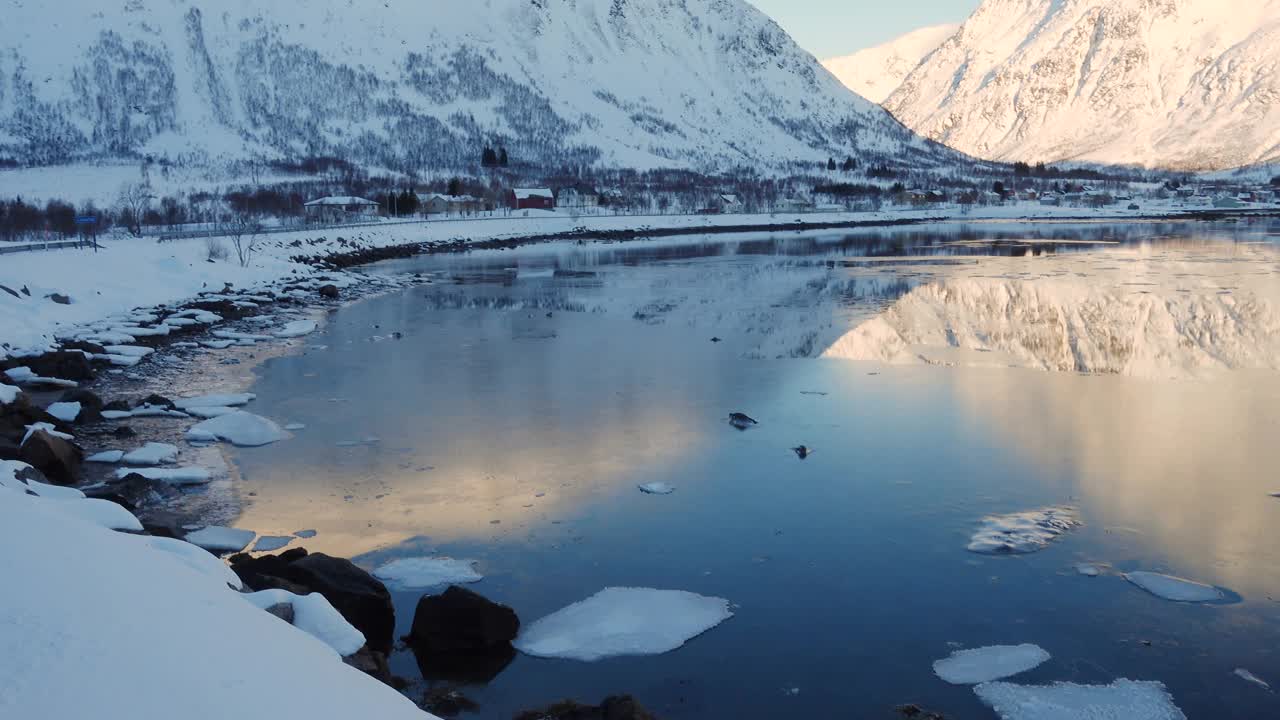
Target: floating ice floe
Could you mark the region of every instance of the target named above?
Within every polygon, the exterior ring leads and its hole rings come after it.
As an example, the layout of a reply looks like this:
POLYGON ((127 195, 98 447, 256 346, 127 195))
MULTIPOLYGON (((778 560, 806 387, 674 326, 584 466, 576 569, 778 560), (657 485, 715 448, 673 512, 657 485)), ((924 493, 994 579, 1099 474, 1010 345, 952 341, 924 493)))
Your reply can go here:
POLYGON ((236 408, 221 406, 212 406, 210 407, 192 407, 185 410, 191 416, 203 419, 209 419, 237 412, 236 408))
POLYGON ((178 408, 184 410, 202 407, 236 407, 243 406, 257 398, 255 393, 233 393, 231 394, 211 394, 174 400, 174 405, 178 408))
POLYGON ((975 688, 976 695, 1005 720, 1186 720, 1186 716, 1177 706, 1162 683, 1120 679, 1109 685, 1081 685, 1070 683, 1060 683, 1044 686, 1024 686, 1002 682, 986 683, 975 688))
POLYGON ((207 483, 211 480, 211 474, 208 469, 197 467, 180 467, 178 468, 121 468, 116 471, 115 476, 117 480, 122 480, 132 474, 137 474, 145 478, 168 483, 174 485, 195 485, 207 483))
POLYGON ((1177 577, 1156 573, 1139 571, 1123 574, 1126 580, 1158 597, 1175 602, 1210 602, 1224 599, 1224 594, 1216 587, 1177 577))
POLYGON ((1074 566, 1078 574, 1089 577, 1098 577, 1101 573, 1101 569, 1097 565, 1089 563, 1079 563, 1074 566))
POLYGON ((130 417, 164 417, 187 418, 190 416, 182 411, 175 410, 162 406, 155 406, 147 404, 136 408, 131 411, 130 417))
POLYGON ((210 526, 190 533, 185 536, 186 541, 207 550, 218 552, 242 552, 254 538, 256 533, 250 530, 232 528, 217 526, 210 526))
POLYGON ((115 420, 123 419, 132 417, 133 415, 132 411, 109 410, 103 410, 101 413, 104 419, 115 420))
POLYGON ((116 367, 132 367, 137 365, 142 361, 143 357, 109 354, 98 354, 92 356, 93 359, 105 361, 116 367))
POLYGON ((14 403, 21 392, 18 387, 6 384, 0 383, 0 405, 4 405, 14 403))
POLYGON ((533 623, 521 631, 514 644, 517 649, 530 656, 592 661, 615 656, 660 654, 673 650, 732 616, 727 600, 681 591, 615 587, 606 589, 584 600, 564 608, 533 623))
POLYGON ((1013 646, 994 646, 955 651, 947 658, 936 661, 933 665, 934 672, 946 682, 957 685, 974 685, 1002 679, 1034 669, 1050 659, 1050 654, 1032 643, 1013 646))
POLYGON ((406 588, 426 588, 438 586, 479 582, 484 578, 474 567, 476 561, 444 557, 418 557, 393 560, 376 569, 373 574, 384 581, 406 588))
POLYGON ((676 488, 668 483, 662 482, 654 482, 652 483, 642 484, 637 487, 645 494, 664 495, 668 495, 674 493, 676 488))
POLYGON ((1034 510, 1002 515, 992 515, 984 518, 978 531, 974 533, 968 546, 968 551, 985 554, 1021 554, 1039 551, 1068 531, 1080 525, 1078 515, 1074 507, 1054 506, 1034 510))
POLYGON ((1267 683, 1248 670, 1243 668, 1238 668, 1233 671, 1233 674, 1250 683, 1269 691, 1271 690, 1271 686, 1267 683))
POLYGON ((294 534, 296 537, 305 539, 314 538, 318 534, 316 530, 312 529, 303 530, 297 531, 294 534))
POLYGON ((110 450, 94 454, 86 458, 86 462, 109 464, 115 464, 120 462, 125 454, 122 450, 110 450))
POLYGON ((258 447, 283 440, 288 437, 284 430, 271 420, 243 411, 234 412, 207 420, 192 427, 187 434, 188 440, 195 442, 210 442, 214 440, 221 440, 243 447, 258 447))
POLYGON ((301 337, 314 332, 317 328, 316 322, 309 320, 299 320, 290 322, 285 325, 279 330, 273 333, 275 337, 284 339, 301 337))
POLYGON ((307 426, 302 423, 291 423, 284 426, 284 429, 288 431, 297 431, 305 429, 307 426))
POLYGON ((210 577, 217 582, 238 590, 243 587, 243 583, 230 567, 208 551, 195 545, 179 539, 157 536, 140 536, 139 540, 153 548, 171 555, 188 567, 210 577))
POLYGON ((112 329, 113 331, 132 335, 135 339, 138 337, 157 337, 168 336, 172 329, 169 325, 162 324, 152 327, 120 326, 112 329))
POLYGON ((180 449, 172 444, 151 442, 138 449, 124 455, 121 460, 124 464, 142 466, 152 466, 176 463, 180 449))
POLYGON ((46 412, 61 421, 69 423, 75 421, 78 417, 82 409, 81 403, 77 402, 57 402, 50 405, 46 408, 46 412))
POLYGON ((295 539, 293 536, 261 536, 254 544, 252 548, 252 552, 273 552, 286 546, 295 539))
POLYGON ((263 610, 279 604, 290 604, 293 609, 293 626, 311 635, 333 649, 339 656, 346 657, 359 651, 367 643, 364 635, 347 621, 319 592, 300 596, 278 588, 242 595, 246 601, 263 610))

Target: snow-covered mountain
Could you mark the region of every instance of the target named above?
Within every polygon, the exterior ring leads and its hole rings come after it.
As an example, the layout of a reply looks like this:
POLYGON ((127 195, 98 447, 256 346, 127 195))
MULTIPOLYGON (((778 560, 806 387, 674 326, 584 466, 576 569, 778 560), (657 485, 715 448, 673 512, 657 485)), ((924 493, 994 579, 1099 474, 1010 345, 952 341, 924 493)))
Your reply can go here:
POLYGON ((986 0, 961 27, 906 78, 884 105, 901 120, 926 136, 976 156, 1007 161, 1048 161, 1077 160, 1194 170, 1221 169, 1280 159, 1280 0, 986 0))
POLYGON ((54 7, 28 0, 1 0, 5 31, 0 39, 0 158, 27 164, 58 164, 85 158, 149 156, 194 164, 224 159, 335 156, 369 166, 408 170, 474 166, 484 144, 506 146, 514 162, 562 169, 595 162, 618 166, 713 168, 777 166, 850 154, 872 160, 879 156, 918 166, 957 156, 910 133, 880 108, 848 91, 770 19, 741 0, 478 0, 469 3, 327 0, 263 3, 246 0, 69 0, 54 7))
POLYGON ((823 65, 849 88, 872 102, 882 103, 924 59, 959 29, 959 24, 945 24, 922 28, 908 33, 881 45, 864 49, 850 55, 823 60, 823 65))

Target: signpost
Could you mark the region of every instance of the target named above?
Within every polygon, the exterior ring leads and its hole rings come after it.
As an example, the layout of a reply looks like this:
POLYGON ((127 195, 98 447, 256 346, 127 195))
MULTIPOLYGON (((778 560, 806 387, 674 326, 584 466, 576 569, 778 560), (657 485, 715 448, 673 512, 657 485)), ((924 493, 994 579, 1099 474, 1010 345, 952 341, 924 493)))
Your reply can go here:
POLYGON ((84 230, 92 232, 92 242, 96 254, 98 247, 96 240, 96 232, 98 220, 97 216, 77 216, 75 219, 75 224, 84 230))

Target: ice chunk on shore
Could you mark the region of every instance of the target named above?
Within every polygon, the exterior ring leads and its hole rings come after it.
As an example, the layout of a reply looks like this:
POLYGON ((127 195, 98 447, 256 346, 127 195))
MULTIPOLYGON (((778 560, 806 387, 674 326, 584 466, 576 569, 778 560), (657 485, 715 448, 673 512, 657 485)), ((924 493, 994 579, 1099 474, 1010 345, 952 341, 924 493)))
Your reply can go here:
POLYGON ((444 557, 418 557, 393 560, 376 569, 373 574, 381 580, 406 588, 427 588, 437 586, 479 582, 483 577, 474 567, 476 561, 444 557))
POLYGON ((612 587, 536 621, 522 630, 514 644, 518 650, 532 656, 573 659, 589 662, 612 656, 661 654, 673 650, 732 616, 727 600, 683 591, 612 587))
POLYGON ((1110 684, 1093 686, 1064 683, 1042 686, 1024 686, 1001 682, 980 685, 975 688, 976 695, 1005 720, 1186 720, 1186 716, 1176 705, 1162 683, 1121 679, 1110 684))
POLYGON ((129 345, 105 345, 104 349, 106 353, 113 355, 143 358, 153 353, 154 349, 149 347, 129 345))
POLYGON ((38 431, 44 431, 50 436, 69 441, 74 440, 74 436, 69 434, 60 432, 50 423, 38 422, 26 426, 26 432, 20 445, 25 445, 28 440, 38 431))
POLYGON ((234 340, 214 340, 210 341, 201 341, 201 344, 208 348, 218 350, 227 349, 236 344, 234 340))
POLYGON ((174 400, 174 405, 178 408, 184 410, 203 407, 236 407, 245 405, 257 398, 255 393, 233 393, 231 394, 211 394, 174 400))
POLYGON ((113 420, 118 420, 133 417, 133 413, 131 411, 109 410, 104 410, 100 413, 104 419, 113 420))
POLYGON ((275 337, 284 339, 301 337, 314 332, 317 328, 316 322, 309 320, 300 320, 290 322, 285 325, 274 333, 275 337))
POLYGON ((249 447, 258 447, 286 439, 289 435, 273 421, 244 411, 237 411, 207 420, 196 425, 189 430, 187 436, 192 441, 208 441, 210 437, 223 440, 238 446, 249 447))
POLYGON ((5 405, 14 403, 21 392, 19 388, 11 385, 0 383, 0 405, 5 405))
POLYGON ((273 552, 286 546, 295 539, 293 536, 263 536, 258 538, 251 551, 254 552, 273 552))
POLYGON ((665 482, 654 482, 645 484, 638 486, 641 491, 646 494, 663 495, 668 495, 675 492, 675 487, 665 482))
POLYGON ((1156 596, 1175 602, 1209 602, 1223 599, 1224 595, 1218 588, 1190 580, 1157 573, 1139 571, 1124 574, 1125 579, 1156 596))
POLYGON ((86 462, 109 464, 115 464, 121 461, 125 453, 120 450, 110 450, 97 453, 86 458, 86 462))
POLYGON ((955 651, 947 658, 936 661, 933 665, 934 672, 946 682, 957 685, 974 685, 1010 677, 1035 668, 1050 659, 1049 653, 1032 643, 1013 646, 994 646, 955 651))
POLYGON ((81 403, 77 402, 57 402, 50 405, 46 408, 46 412, 61 421, 69 423, 75 421, 79 416, 82 409, 81 403))
POLYGON ((974 534, 968 547, 971 552, 986 554, 1021 554, 1039 551, 1062 535, 1080 524, 1077 512, 1073 507, 1054 506, 1039 509, 1003 515, 992 515, 983 519, 981 527, 974 534))
POLYGON ((137 474, 145 478, 165 482, 174 485, 194 485, 208 483, 211 479, 211 474, 207 469, 198 467, 180 467, 178 468, 121 468, 117 470, 115 475, 118 480, 122 480, 132 474, 137 474))
POLYGON ((209 526, 185 535, 185 540, 204 549, 217 552, 242 552, 254 538, 256 533, 250 530, 232 528, 217 526, 209 526))
POLYGON ((321 593, 316 593, 300 596, 281 589, 271 589, 242 596, 246 601, 263 610, 279 604, 291 604, 294 611, 293 626, 309 634, 323 642, 343 657, 357 653, 364 645, 366 640, 363 634, 338 613, 321 593))
POLYGON ((180 449, 172 444, 151 442, 138 449, 124 455, 121 460, 124 464, 142 466, 153 466, 176 463, 180 449))

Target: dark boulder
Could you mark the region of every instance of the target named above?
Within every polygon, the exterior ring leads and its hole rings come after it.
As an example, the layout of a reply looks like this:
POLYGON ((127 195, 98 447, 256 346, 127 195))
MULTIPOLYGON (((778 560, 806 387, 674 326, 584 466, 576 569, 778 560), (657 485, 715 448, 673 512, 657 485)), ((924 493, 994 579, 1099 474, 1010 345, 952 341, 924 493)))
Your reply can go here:
POLYGON ((456 717, 463 712, 474 712, 479 710, 479 704, 467 697, 455 687, 448 685, 434 687, 427 691, 420 706, 428 712, 439 717, 448 718, 456 717))
POLYGON ((318 291, 322 298, 331 299, 338 299, 340 295, 339 289, 335 285, 327 284, 320 287, 318 291))
POLYGON ((45 296, 46 298, 57 304, 66 305, 72 304, 69 296, 59 293, 51 293, 45 296))
POLYGON ((343 658, 343 662, 353 667, 397 690, 401 690, 408 686, 408 681, 391 673, 387 654, 370 649, 367 645, 354 654, 343 658))
POLYGON ((127 412, 133 409, 132 405, 127 400, 117 399, 103 405, 100 409, 104 411, 120 411, 127 412))
POLYGON ((287 623, 291 624, 294 622, 295 612, 292 602, 282 602, 270 606, 264 609, 267 613, 275 616, 287 623))
POLYGON ((73 350, 86 352, 97 355, 106 354, 105 348, 100 344, 82 340, 74 340, 61 343, 62 350, 73 350))
POLYGON ((88 380, 94 378, 94 372, 88 359, 83 352, 72 350, 45 353, 39 356, 24 359, 23 363, 38 375, 46 377, 77 381, 88 380))
POLYGON ((138 434, 131 426, 123 425, 116 428, 112 433, 113 436, 119 438, 132 438, 138 434))
POLYGON ((425 595, 418 601, 410 634, 407 638, 411 644, 428 652, 439 654, 481 652, 509 646, 518 633, 520 625, 517 615, 511 608, 495 603, 472 591, 453 585, 440 595, 425 595))
POLYGON ((71 485, 76 483, 83 455, 79 447, 68 441, 50 434, 43 430, 36 430, 21 448, 21 460, 43 472, 53 483, 61 485, 71 485))
POLYGON ((656 717, 643 708, 632 696, 625 695, 606 698, 599 706, 590 706, 571 701, 564 701, 540 710, 525 711, 516 716, 514 720, 656 720, 656 717))
POLYGON ((119 482, 113 482, 108 485, 86 491, 90 496, 113 501, 131 511, 135 511, 165 505, 171 500, 181 496, 181 492, 170 484, 162 481, 148 479, 137 473, 132 473, 119 482))
POLYGON ((256 590, 278 588, 299 594, 317 592, 324 596, 345 619, 363 633, 370 648, 383 654, 391 651, 394 631, 394 609, 390 595, 384 584, 346 559, 332 557, 321 553, 309 554, 295 552, 254 558, 241 554, 232 558, 232 568, 245 584, 256 590))
POLYGON ((72 389, 64 393, 60 398, 59 402, 79 402, 82 410, 75 420, 76 423, 90 423, 102 421, 101 411, 103 407, 103 402, 100 397, 91 391, 82 389, 72 389))

